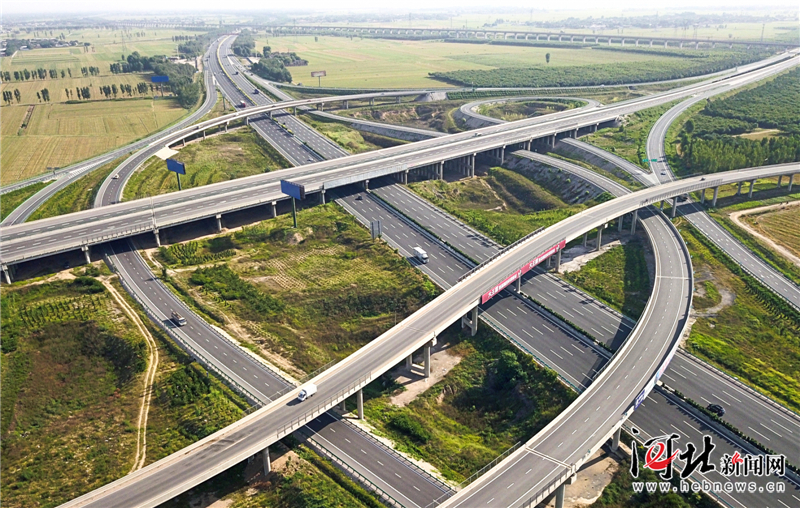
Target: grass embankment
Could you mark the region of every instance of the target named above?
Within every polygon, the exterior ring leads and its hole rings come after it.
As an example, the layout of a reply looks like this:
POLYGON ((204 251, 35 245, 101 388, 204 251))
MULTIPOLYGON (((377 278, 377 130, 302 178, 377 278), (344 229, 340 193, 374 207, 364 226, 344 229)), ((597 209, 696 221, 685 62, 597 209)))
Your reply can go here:
POLYGON ((584 138, 585 141, 619 156, 649 171, 650 167, 648 162, 643 162, 642 159, 646 158, 646 146, 647 138, 652 127, 659 118, 677 102, 646 109, 626 116, 621 126, 602 129, 584 138))
POLYGON ((93 204, 102 183, 115 168, 127 158, 128 154, 93 170, 57 192, 40 206, 27 221, 37 220, 89 209, 93 207, 93 204))
POLYGON ((438 293, 431 282, 382 242, 372 242, 367 231, 334 203, 299 211, 299 229, 291 228, 291 217, 283 216, 214 239, 175 245, 161 250, 160 258, 170 267, 215 263, 224 259, 225 263, 176 273, 171 279, 204 313, 221 322, 235 336, 290 364, 296 371, 309 372, 333 360, 345 357, 385 331, 434 297, 438 293))
MULTIPOLYGON (((187 173, 181 176, 182 189, 187 189, 291 167, 287 160, 253 130, 248 126, 234 132, 224 133, 202 140, 198 140, 180 149, 175 159, 185 163, 187 173)), ((123 200, 130 200, 178 191, 176 174, 167 170, 166 161, 157 158, 153 158, 134 174, 124 189, 123 200)))
POLYGON ((451 345, 448 353, 462 357, 461 361, 437 383, 428 389, 405 407, 398 407, 390 403, 389 396, 397 391, 397 387, 382 388, 371 384, 366 391, 370 400, 365 401, 365 414, 369 422, 395 442, 397 448, 432 464, 448 479, 460 482, 517 442, 527 440, 563 410, 577 396, 558 381, 554 373, 536 365, 531 357, 519 351, 505 339, 487 327, 481 327, 474 338, 464 338, 455 324, 438 338, 451 345))
POLYGON ((354 129, 340 122, 311 116, 312 115, 302 115, 301 119, 307 123, 316 130, 322 133, 347 151, 354 154, 396 146, 407 143, 407 142, 384 136, 354 129))
POLYGON ((396 104, 338 111, 337 114, 365 120, 371 120, 393 124, 452 133, 460 132, 462 129, 453 117, 453 112, 468 101, 446 101, 416 104, 396 104))
POLYGON ((690 352, 728 372, 769 396, 795 410, 800 409, 800 363, 800 318, 786 308, 784 303, 754 279, 742 273, 735 263, 690 226, 682 225, 681 232, 692 255, 694 269, 697 274, 698 291, 705 291, 707 297, 695 299, 695 309, 702 311, 722 301, 716 294, 726 293, 734 299, 733 303, 706 317, 700 316, 694 325, 686 346, 690 352), (708 287, 709 281, 714 287, 711 292, 708 287))
POLYGON ((23 122, 28 106, 3 106, 2 155, 0 162, 3 168, 1 179, 4 185, 43 173, 50 167, 63 167, 109 151, 163 129, 190 113, 173 99, 85 102, 80 104, 42 104, 34 106, 30 118, 23 128, 23 122))
POLYGON ((25 201, 47 185, 53 182, 39 182, 23 188, 18 189, 0 196, 0 221, 4 220, 7 216, 25 201))
POLYGON ((483 115, 488 116, 506 121, 514 121, 558 112, 577 107, 582 104, 577 101, 557 101, 556 99, 547 101, 542 100, 536 101, 515 101, 500 103, 490 103, 483 105, 478 108, 478 112, 483 115))
POLYGON ((450 183, 442 181, 425 181, 410 184, 410 188, 426 199, 503 244, 511 243, 540 227, 547 227, 591 206, 592 202, 582 204, 568 205, 551 192, 518 173, 507 169, 495 167, 490 170, 488 176, 450 183))
POLYGON ((580 288, 597 297, 624 314, 637 320, 643 311, 649 296, 651 283, 646 263, 644 246, 637 240, 612 248, 589 262, 579 270, 564 274, 563 278, 580 288))

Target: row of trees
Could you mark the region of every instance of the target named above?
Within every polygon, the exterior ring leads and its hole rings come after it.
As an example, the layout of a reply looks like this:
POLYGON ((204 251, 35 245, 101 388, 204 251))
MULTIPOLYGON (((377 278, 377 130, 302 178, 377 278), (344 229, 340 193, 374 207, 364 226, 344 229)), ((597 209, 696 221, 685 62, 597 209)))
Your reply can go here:
POLYGON ((15 89, 13 93, 9 90, 3 91, 3 101, 7 103, 7 104, 11 104, 12 100, 15 99, 17 103, 21 102, 21 94, 19 90, 15 89))
MULTIPOLYGON (((40 80, 51 79, 65 78, 68 74, 71 79, 72 75, 71 69, 62 70, 38 68, 33 70, 25 69, 18 71, 13 71, 13 78, 16 81, 40 80)), ((80 69, 81 73, 84 77, 101 75, 99 67, 87 66, 80 69)), ((3 81, 10 82, 12 78, 11 71, 2 71, 2 77, 3 81)))
POLYGON ((39 92, 37 92, 37 98, 40 102, 42 101, 49 102, 50 100, 50 96, 49 91, 46 87, 39 92))
POLYGON ((171 62, 164 56, 143 57, 136 51, 125 57, 123 54, 123 62, 111 64, 110 68, 112 73, 144 72, 151 71, 157 75, 166 75, 169 79, 170 88, 175 95, 182 107, 189 108, 193 106, 200 97, 201 87, 193 78, 196 70, 193 66, 186 64, 178 64, 171 62))
POLYGON ((100 93, 107 98, 111 98, 112 97, 117 98, 118 94, 126 94, 130 97, 132 97, 134 93, 145 94, 149 91, 153 92, 153 85, 144 82, 140 82, 135 87, 129 84, 120 84, 118 88, 116 84, 99 86, 100 93))
POLYGON ((683 165, 690 172, 713 173, 751 167, 800 161, 800 135, 785 136, 759 140, 728 136, 708 139, 690 136, 685 136, 681 144, 683 165))

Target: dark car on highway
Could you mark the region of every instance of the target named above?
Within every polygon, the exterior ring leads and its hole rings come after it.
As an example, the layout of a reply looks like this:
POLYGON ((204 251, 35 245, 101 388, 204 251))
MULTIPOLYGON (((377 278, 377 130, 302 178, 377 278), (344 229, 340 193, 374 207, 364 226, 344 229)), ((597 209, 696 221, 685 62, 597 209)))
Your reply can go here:
POLYGON ((721 405, 717 404, 710 404, 707 406, 707 410, 712 413, 720 417, 724 416, 725 412, 725 410, 721 405))

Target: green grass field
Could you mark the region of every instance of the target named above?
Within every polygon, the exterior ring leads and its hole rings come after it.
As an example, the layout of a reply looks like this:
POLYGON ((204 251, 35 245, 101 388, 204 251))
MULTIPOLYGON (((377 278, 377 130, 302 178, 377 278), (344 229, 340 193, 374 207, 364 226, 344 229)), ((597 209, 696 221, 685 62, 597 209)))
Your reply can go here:
MULTIPOLYGON (((187 189, 290 167, 290 165, 280 154, 248 126, 234 132, 224 133, 189 144, 179 150, 179 154, 173 157, 186 164, 186 175, 181 176, 182 188, 187 189)), ((178 191, 177 176, 166 169, 166 162, 157 158, 153 158, 133 175, 125 188, 123 199, 128 200, 178 191)))
POLYGON ((340 122, 314 117, 307 115, 301 115, 301 119, 310 125, 315 129, 328 137, 350 153, 355 154, 404 144, 405 142, 391 138, 357 130, 346 125, 340 122))
POLYGON ((460 356, 462 360, 438 382, 403 408, 390 403, 389 396, 403 389, 397 386, 380 387, 374 383, 366 388, 365 414, 369 423, 395 442, 397 448, 432 464, 448 479, 459 483, 519 441, 525 442, 552 419, 573 400, 575 394, 558 381, 554 373, 535 364, 531 357, 519 351, 507 340, 487 327, 479 328, 476 337, 465 339, 456 325, 449 328, 438 340, 449 345, 449 354, 460 356))
POLYGON ((316 43, 313 36, 275 37, 264 39, 262 34, 257 40, 256 49, 269 44, 273 51, 292 51, 310 62, 307 67, 289 67, 294 82, 302 82, 307 85, 317 85, 310 76, 311 71, 326 70, 327 76, 322 79, 322 86, 367 88, 376 87, 442 87, 448 85, 428 77, 428 72, 443 72, 459 70, 489 70, 501 67, 525 67, 534 64, 545 65, 545 53, 551 53, 551 66, 598 64, 617 62, 646 62, 659 61, 665 57, 632 53, 611 52, 599 50, 501 46, 447 43, 436 41, 403 41, 320 36, 316 43))
POLYGON ((624 245, 616 246, 592 260, 579 270, 564 274, 563 278, 580 288, 599 298, 631 318, 638 319, 642 312, 649 297, 651 283, 646 264, 644 247, 639 241, 633 241, 624 245))
POLYGON ((780 245, 786 248, 794 254, 800 257, 800 229, 797 224, 800 223, 800 208, 796 207, 792 207, 754 215, 746 216, 745 221, 751 225, 755 229, 780 245))
POLYGON ((160 259, 170 267, 207 266, 191 270, 181 270, 169 278, 190 303, 227 328, 230 333, 273 358, 280 358, 282 368, 300 375, 348 355, 373 339, 430 300, 438 292, 431 282, 382 242, 373 242, 365 229, 334 203, 299 211, 298 216, 299 229, 293 229, 288 215, 247 227, 238 232, 203 241, 177 244, 161 250, 160 259))
POLYGON ((478 108, 478 112, 481 114, 506 121, 514 121, 559 112, 579 106, 578 102, 539 101, 513 101, 502 103, 490 103, 482 105, 478 108))
MULTIPOLYGON (((732 374, 770 397, 783 403, 794 410, 800 409, 800 364, 797 347, 799 325, 776 310, 771 310, 751 292, 741 278, 733 274, 719 259, 720 254, 709 249, 696 231, 681 222, 681 233, 689 248, 695 273, 709 274, 717 292, 725 291, 735 295, 734 303, 715 314, 707 317, 699 317, 693 326, 686 347, 692 353, 732 374)), ((696 286, 705 286, 705 281, 698 281, 696 286)))
POLYGON ((27 128, 20 129, 27 106, 2 107, 3 119, 0 162, 3 169, 0 180, 4 185, 43 173, 50 167, 63 167, 103 153, 162 129, 187 115, 188 111, 172 100, 132 100, 128 101, 102 101, 79 104, 45 104, 34 106, 27 128))
POLYGON ((336 111, 340 115, 355 118, 382 122, 452 133, 461 131, 452 115, 454 111, 468 101, 442 101, 438 102, 415 104, 386 105, 380 106, 336 111))

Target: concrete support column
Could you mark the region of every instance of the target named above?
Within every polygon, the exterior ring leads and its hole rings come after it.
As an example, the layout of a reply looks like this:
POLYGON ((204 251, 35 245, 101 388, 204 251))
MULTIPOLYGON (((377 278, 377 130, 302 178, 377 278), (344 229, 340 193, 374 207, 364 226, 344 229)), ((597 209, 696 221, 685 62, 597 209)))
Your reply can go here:
POLYGON ((357 409, 358 419, 362 420, 364 419, 363 396, 363 390, 359 389, 357 393, 357 409))
POLYGON ((396 99, 396 103, 399 104, 401 103, 401 98, 403 97, 399 96, 396 99))
POLYGON ((671 218, 675 218, 677 210, 678 201, 678 197, 676 195, 673 199, 672 206, 671 214, 671 218))
POLYGON ((247 117, 245 118, 246 124, 247 125, 249 125, 249 117, 247 117))
POLYGON ((349 101, 343 101, 344 109, 349 109, 349 101))
POLYGON ((325 189, 322 189, 320 192, 320 204, 325 204, 325 189))
POLYGON ((81 249, 83 252, 85 256, 86 264, 90 264, 91 263, 90 252, 90 248, 88 245, 84 245, 81 249))
POLYGON ((705 203, 706 195, 706 189, 703 189, 699 192, 701 192, 701 204, 703 204, 705 203))
POLYGON ((555 508, 563 508, 564 504, 565 484, 561 484, 556 490, 555 504, 555 508))
POLYGON ((437 168, 437 179, 439 180, 443 180, 444 161, 442 161, 438 163, 437 168))
POLYGON ((793 176, 794 176, 793 174, 789 176, 789 180, 788 191, 791 192, 793 185, 793 176))
POLYGON ((267 476, 271 471, 271 463, 269 453, 269 449, 267 446, 262 452, 263 461, 263 465, 264 475, 267 476))
POLYGON ((370 106, 374 106, 374 98, 370 98, 369 102, 370 106))
POLYGON ((226 122, 225 125, 225 131, 227 134, 228 130, 229 122, 226 122))
POLYGON ((737 188, 736 196, 741 195, 741 193, 743 182, 739 182, 737 188))
POLYGON ((715 187, 714 190, 712 205, 712 207, 716 207, 718 197, 719 187, 715 187))
POLYGON ((556 134, 553 134, 551 140, 551 148, 553 148, 554 150, 556 143, 556 134))
POLYGON ((368 192, 369 190, 369 180, 367 179, 368 180, 364 180, 364 190, 368 192))
POLYGON ((406 358, 406 368, 411 369, 411 368, 413 364, 413 355, 414 354, 410 355, 406 358))
POLYGON ((206 138, 206 132, 207 131, 203 130, 203 140, 207 139, 206 138))
POLYGON ((273 111, 270 111, 269 114, 269 118, 272 119, 273 119, 273 111))
POLYGON ((596 250, 600 250, 602 243, 602 238, 603 226, 602 226, 598 228, 597 237, 597 246, 596 250))
POLYGON ((343 399, 340 404, 340 409, 342 413, 346 413, 346 399, 343 399))
POLYGON ((430 378, 431 368, 430 351, 431 347, 430 343, 426 343, 423 349, 424 371, 424 378, 430 378))
POLYGON ((476 155, 478 154, 473 154, 470 158, 470 176, 473 177, 475 176, 475 167, 476 155))
POLYGON ((635 210, 633 214, 631 228, 631 235, 635 234, 636 230, 636 224, 638 220, 638 210, 635 210))
POLYGON ((518 292, 518 295, 521 291, 521 276, 517 278, 517 279, 515 282, 514 288, 517 294, 518 292))
POLYGON ((6 284, 11 284, 12 282, 11 276, 8 268, 6 265, 2 265, 2 267, 3 277, 6 284))
POLYGON ((624 215, 623 215, 619 217, 618 222, 618 232, 621 234, 623 232, 624 222, 624 215))
POLYGON ((182 140, 182 146, 185 147, 186 145, 186 140, 184 137, 182 140))
POLYGON ((277 214, 276 207, 276 203, 277 202, 273 201, 270 206, 271 210, 271 218, 276 218, 277 214))
POLYGON ((161 247, 161 241, 159 231, 160 230, 156 229, 152 232, 154 232, 155 239, 157 246, 157 247, 161 247))
POLYGON ((557 274, 560 270, 561 258, 561 250, 558 250, 556 254, 555 255, 556 260, 555 263, 555 271, 557 274))
POLYGON ((783 175, 780 175, 778 181, 777 186, 779 189, 782 185, 782 183, 783 175))
POLYGON ((409 170, 405 170, 402 174, 402 180, 403 184, 407 185, 408 184, 408 180, 409 170))
POLYGON ((218 232, 221 232, 223 228, 222 226, 221 215, 222 214, 218 214, 215 216, 217 228, 218 232))
POLYGON ((500 150, 500 155, 499 157, 501 165, 504 163, 505 147, 506 149, 505 144, 500 150))
POLYGON ((665 201, 663 200, 661 200, 660 203, 660 210, 664 211, 663 210, 665 205, 665 201))
POLYGON ((586 232, 585 234, 584 232, 583 243, 583 247, 587 247, 588 241, 588 232, 586 232))
POLYGON ((612 439, 611 450, 611 451, 615 451, 614 452, 618 449, 621 435, 621 427, 614 432, 612 439))
POLYGON ((752 198, 753 193, 754 189, 755 180, 752 180, 750 183, 749 191, 748 196, 750 198, 752 198))
POLYGON ((478 324, 478 308, 476 305, 469 313, 468 315, 462 316, 461 322, 461 326, 462 330, 468 327, 470 328, 471 336, 475 336, 477 332, 478 324))

